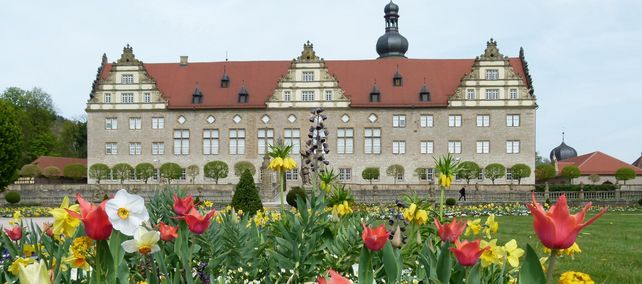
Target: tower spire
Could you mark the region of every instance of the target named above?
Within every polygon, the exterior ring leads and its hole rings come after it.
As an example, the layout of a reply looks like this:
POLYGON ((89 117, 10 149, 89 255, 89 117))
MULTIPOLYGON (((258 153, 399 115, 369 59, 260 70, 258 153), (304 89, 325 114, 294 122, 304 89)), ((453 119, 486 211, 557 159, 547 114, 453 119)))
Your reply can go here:
POLYGON ((399 6, 391 1, 384 7, 385 33, 377 40, 376 49, 380 57, 378 58, 389 57, 405 57, 405 53, 408 48, 408 40, 399 33, 398 20, 399 16, 398 12, 399 10, 399 6))

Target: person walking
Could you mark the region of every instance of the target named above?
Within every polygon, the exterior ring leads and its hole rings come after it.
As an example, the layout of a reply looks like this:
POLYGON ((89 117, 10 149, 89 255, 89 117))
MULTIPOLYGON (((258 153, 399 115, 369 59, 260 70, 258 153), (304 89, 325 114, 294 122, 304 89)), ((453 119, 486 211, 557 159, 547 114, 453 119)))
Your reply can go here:
POLYGON ((462 197, 465 202, 466 200, 466 192, 465 187, 462 187, 459 191, 460 194, 459 201, 461 201, 462 197))

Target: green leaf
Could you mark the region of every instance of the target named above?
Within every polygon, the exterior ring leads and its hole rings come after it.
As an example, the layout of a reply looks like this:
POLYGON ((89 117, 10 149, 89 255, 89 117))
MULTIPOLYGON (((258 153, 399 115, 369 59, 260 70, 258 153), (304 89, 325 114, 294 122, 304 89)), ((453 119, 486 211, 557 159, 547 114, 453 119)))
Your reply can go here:
POLYGON ((466 284, 481 284, 480 264, 478 262, 476 265, 471 268, 466 279, 466 284))
POLYGON ((449 249, 450 242, 447 241, 442 245, 440 253, 438 257, 437 267, 436 270, 437 274, 437 278, 443 283, 449 283, 452 267, 451 254, 449 249))
POLYGON ((546 284, 546 278, 540 263, 537 255, 533 248, 529 245, 527 245, 525 258, 521 268, 519 272, 519 284, 546 284))
POLYGON ((367 247, 363 246, 361 252, 360 256, 359 269, 358 273, 359 275, 359 283, 369 283, 367 284, 373 283, 374 278, 372 264, 372 255, 367 247))
POLYGON ((397 258, 390 242, 391 241, 387 241, 383 249, 383 260, 384 268, 386 275, 386 283, 396 283, 398 279, 398 274, 399 270, 397 258))

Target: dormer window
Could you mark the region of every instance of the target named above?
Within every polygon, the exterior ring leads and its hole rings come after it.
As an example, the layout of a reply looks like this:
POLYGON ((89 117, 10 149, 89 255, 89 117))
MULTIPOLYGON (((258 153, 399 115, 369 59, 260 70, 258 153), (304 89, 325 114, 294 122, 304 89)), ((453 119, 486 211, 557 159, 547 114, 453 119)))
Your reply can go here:
POLYGON ((220 87, 223 88, 227 88, 229 87, 230 79, 228 75, 224 71, 224 73, 221 79, 220 83, 220 87))
POLYGON ((241 103, 248 103, 249 99, 249 94, 245 86, 242 86, 238 94, 238 102, 241 103))
POLYGON ((193 94, 192 101, 193 104, 202 104, 203 100, 203 95, 199 88, 196 88, 193 94))
POLYGON ((370 93, 370 102, 380 102, 380 93, 379 89, 375 85, 370 93))
POLYGON ((428 90, 426 85, 423 85, 419 93, 419 97, 420 101, 424 102, 428 102, 431 101, 430 93, 428 90))
POLYGON ((393 86, 398 87, 402 86, 403 80, 403 79, 399 72, 397 71, 394 76, 393 79, 393 86))

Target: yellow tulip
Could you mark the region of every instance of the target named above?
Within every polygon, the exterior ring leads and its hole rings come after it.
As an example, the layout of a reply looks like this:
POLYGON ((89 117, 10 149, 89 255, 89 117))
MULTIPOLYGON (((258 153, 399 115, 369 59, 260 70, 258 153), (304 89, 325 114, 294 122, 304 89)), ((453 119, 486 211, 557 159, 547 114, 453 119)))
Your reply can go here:
POLYGON ((39 263, 35 263, 24 266, 19 266, 19 277, 20 283, 27 284, 40 284, 51 283, 51 280, 49 276, 48 270, 45 264, 44 260, 41 259, 39 263))

